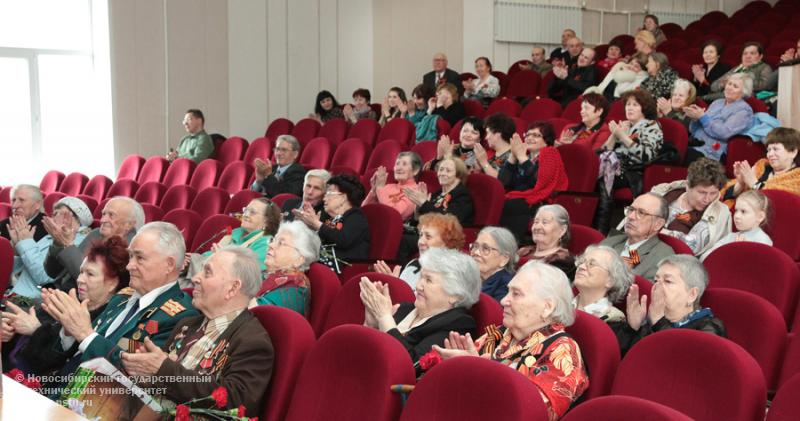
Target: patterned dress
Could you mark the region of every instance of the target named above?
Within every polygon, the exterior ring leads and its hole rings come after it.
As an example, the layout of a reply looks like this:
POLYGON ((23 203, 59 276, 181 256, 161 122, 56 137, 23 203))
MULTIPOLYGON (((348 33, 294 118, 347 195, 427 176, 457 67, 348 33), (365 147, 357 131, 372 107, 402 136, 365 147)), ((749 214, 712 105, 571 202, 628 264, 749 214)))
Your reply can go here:
POLYGON ((522 341, 514 342, 511 333, 505 328, 498 328, 494 325, 487 327, 486 334, 477 340, 476 345, 481 355, 506 365, 522 374, 538 387, 541 395, 547 407, 549 420, 556 420, 563 416, 575 400, 579 398, 588 387, 589 381, 578 344, 565 332, 563 325, 555 323, 535 331, 522 341))

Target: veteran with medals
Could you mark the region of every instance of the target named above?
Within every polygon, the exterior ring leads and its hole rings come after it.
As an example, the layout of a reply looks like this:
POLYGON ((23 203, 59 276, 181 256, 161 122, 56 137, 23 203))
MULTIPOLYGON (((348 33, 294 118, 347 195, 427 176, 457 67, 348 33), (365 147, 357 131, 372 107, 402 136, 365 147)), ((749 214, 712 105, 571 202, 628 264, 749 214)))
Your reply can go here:
POLYGON ((260 323, 247 309, 249 302, 257 293, 261 285, 260 263, 252 251, 238 246, 225 246, 212 255, 205 263, 202 271, 193 277, 193 304, 203 315, 182 319, 162 348, 145 338, 145 348, 134 353, 122 352, 122 364, 130 376, 152 376, 152 389, 164 391, 164 397, 177 404, 208 396, 219 387, 224 387, 227 393, 227 408, 234 409, 244 405, 247 417, 259 416, 262 410, 261 404, 271 377, 274 354, 271 339, 260 323))

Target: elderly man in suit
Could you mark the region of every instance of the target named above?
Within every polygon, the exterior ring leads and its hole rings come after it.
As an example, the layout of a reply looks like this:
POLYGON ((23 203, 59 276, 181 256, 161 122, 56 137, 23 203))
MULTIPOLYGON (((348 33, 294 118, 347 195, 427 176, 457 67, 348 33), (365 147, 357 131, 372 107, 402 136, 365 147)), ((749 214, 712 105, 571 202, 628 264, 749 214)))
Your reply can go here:
POLYGON ((450 83, 457 87, 459 97, 463 96, 463 87, 460 78, 460 73, 448 68, 448 57, 443 53, 440 52, 433 55, 433 70, 427 73, 423 77, 423 84, 436 90, 438 87, 450 83))
POLYGON ((215 253, 205 262, 204 269, 192 279, 194 287, 192 303, 202 315, 181 320, 162 349, 148 340, 145 341, 146 352, 122 354, 123 365, 128 373, 135 376, 155 376, 154 388, 165 391, 164 396, 177 403, 208 396, 221 385, 228 392, 227 408, 236 408, 243 404, 249 417, 257 416, 262 412, 261 404, 272 373, 273 349, 269 336, 260 323, 247 309, 249 301, 258 294, 261 283, 260 265, 252 251, 238 246, 226 246, 215 253), (173 378, 196 378, 196 381, 176 382, 173 378))
POLYGON ((42 221, 45 215, 43 212, 43 195, 41 191, 37 186, 25 184, 19 184, 11 191, 11 205, 12 213, 10 217, 0 221, 0 236, 4 237, 9 240, 13 240, 12 238, 11 231, 29 226, 33 228, 33 237, 34 241, 38 241, 47 235, 42 221))
POLYGON ((645 193, 636 198, 633 203, 625 208, 624 233, 607 237, 601 244, 611 247, 618 252, 631 267, 633 273, 651 280, 656 276, 658 262, 663 258, 674 254, 672 248, 660 240, 657 235, 664 226, 669 212, 668 204, 662 196, 652 193, 645 193))
POLYGON ((326 191, 327 181, 331 178, 331 174, 327 170, 321 169, 316 169, 307 171, 305 178, 302 197, 289 199, 285 201, 282 208, 283 218, 284 221, 291 221, 295 219, 291 211, 295 209, 302 210, 307 203, 313 208, 315 212, 321 212, 323 209, 323 198, 326 191))
POLYGON ((296 162, 299 157, 301 146, 299 142, 293 135, 282 135, 278 137, 274 151, 275 164, 257 158, 254 162, 255 166, 255 180, 250 190, 262 192, 266 197, 271 198, 279 194, 286 193, 301 196, 303 192, 303 182, 306 171, 303 166, 296 162))
POLYGON ((121 367, 121 353, 145 349, 145 338, 158 345, 163 345, 177 323, 183 318, 197 314, 192 306, 191 297, 180 289, 177 282, 185 251, 184 239, 179 230, 172 224, 164 222, 152 222, 143 226, 134 237, 129 247, 130 258, 127 268, 130 274, 130 285, 111 298, 105 310, 92 322, 87 306, 88 301, 79 302, 73 288, 68 294, 59 290, 50 290, 42 293, 43 309, 63 326, 61 345, 66 351, 76 344, 80 352, 67 363, 64 372, 71 372, 79 363, 103 356, 116 366, 121 367))
POLYGON ((131 198, 121 196, 117 196, 108 201, 103 210, 99 228, 92 230, 78 246, 73 244, 76 233, 67 229, 64 224, 50 217, 44 217, 43 222, 45 228, 53 240, 44 262, 45 271, 59 290, 67 291, 75 287, 85 253, 95 241, 103 241, 115 235, 119 236, 130 242, 137 230, 144 225, 144 212, 140 204, 131 198))

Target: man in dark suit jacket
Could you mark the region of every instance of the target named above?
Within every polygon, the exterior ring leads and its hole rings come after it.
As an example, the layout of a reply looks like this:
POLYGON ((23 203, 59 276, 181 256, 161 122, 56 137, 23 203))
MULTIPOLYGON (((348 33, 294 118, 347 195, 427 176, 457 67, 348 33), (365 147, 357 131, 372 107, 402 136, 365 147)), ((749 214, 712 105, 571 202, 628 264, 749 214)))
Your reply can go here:
POLYGON ((453 84, 458 90, 459 98, 463 93, 463 86, 460 80, 460 74, 452 69, 447 68, 448 62, 447 56, 443 53, 436 53, 433 58, 433 71, 426 73, 423 77, 423 84, 435 89, 442 85, 449 83, 453 84))
POLYGON ((660 259, 675 254, 671 247, 659 239, 657 235, 664 226, 669 213, 668 205, 665 199, 659 195, 652 193, 646 193, 641 195, 629 206, 625 208, 626 218, 624 222, 624 233, 610 236, 600 243, 616 250, 631 267, 634 274, 639 275, 650 280, 654 279, 660 259))
POLYGON ((285 201, 282 207, 283 221, 291 221, 295 219, 292 210, 297 209, 301 210, 305 203, 309 204, 313 207, 315 212, 321 212, 323 209, 323 199, 326 189, 326 185, 331 176, 329 172, 323 169, 316 169, 306 172, 302 198, 292 198, 285 201))
POLYGON ((306 172, 302 165, 296 162, 300 153, 300 143, 296 138, 290 135, 283 135, 278 137, 274 151, 275 161, 274 165, 269 161, 255 159, 256 177, 250 190, 261 192, 267 197, 271 198, 278 194, 289 193, 298 196, 302 195, 304 177, 306 172))
POLYGON ((192 279, 194 287, 194 304, 201 315, 184 319, 176 325, 163 347, 159 348, 151 342, 146 342, 146 352, 134 353, 123 353, 122 360, 126 371, 133 376, 155 376, 154 389, 164 391, 165 396, 177 404, 208 396, 219 387, 224 387, 227 392, 227 409, 235 409, 242 405, 246 407, 246 416, 252 417, 261 415, 264 394, 270 381, 274 357, 273 347, 269 335, 247 307, 261 286, 260 264, 251 250, 236 246, 226 246, 215 253, 204 263, 204 269, 192 279), (178 381, 179 378, 195 380, 178 381))
POLYGON ((569 67, 565 65, 557 65, 553 67, 554 76, 548 89, 549 96, 554 99, 559 100, 563 107, 582 94, 588 88, 595 85, 596 74, 594 66, 595 51, 590 48, 584 48, 580 54, 577 61, 577 65, 573 67, 569 67))
POLYGON ((562 32, 561 39, 561 47, 554 48, 551 52, 549 59, 551 63, 561 60, 562 61, 567 59, 570 55, 568 51, 568 41, 572 38, 576 37, 575 31, 571 29, 566 29, 562 32))
MULTIPOLYGON (((21 184, 14 188, 11 200, 12 216, 20 216, 24 218, 28 225, 34 228, 34 240, 38 241, 48 234, 43 225, 43 197, 42 193, 38 187, 33 185, 21 184)), ((0 235, 6 239, 11 240, 9 229, 11 229, 11 219, 10 217, 0 221, 0 235)))

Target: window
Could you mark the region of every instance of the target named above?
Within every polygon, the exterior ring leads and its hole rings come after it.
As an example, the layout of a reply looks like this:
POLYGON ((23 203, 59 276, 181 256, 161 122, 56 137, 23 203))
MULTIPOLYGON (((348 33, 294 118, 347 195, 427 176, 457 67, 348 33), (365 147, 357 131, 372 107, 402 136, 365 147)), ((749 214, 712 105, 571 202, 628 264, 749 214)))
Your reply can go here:
POLYGON ((37 184, 46 171, 54 169, 67 173, 79 171, 91 177, 97 174, 112 175, 114 170, 113 159, 113 133, 111 121, 110 70, 107 0, 0 0, 0 92, 4 93, 0 106, 0 125, 3 129, 2 152, 0 156, 0 185, 24 183, 37 184))

